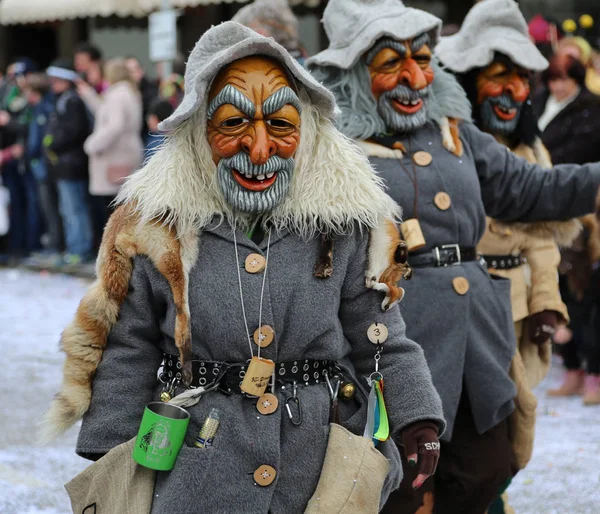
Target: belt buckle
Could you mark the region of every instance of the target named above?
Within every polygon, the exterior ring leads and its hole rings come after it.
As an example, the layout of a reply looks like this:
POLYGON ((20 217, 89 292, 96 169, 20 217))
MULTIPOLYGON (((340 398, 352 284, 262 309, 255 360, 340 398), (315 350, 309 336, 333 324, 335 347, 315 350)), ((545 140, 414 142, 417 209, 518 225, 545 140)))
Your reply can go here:
MULTIPOLYGON (((452 263, 449 265, 456 266, 461 265, 462 263, 460 248, 458 244, 446 244, 448 245, 443 245, 442 244, 441 249, 454 249, 456 254, 457 260, 457 261, 452 263)), ((441 266, 439 254, 439 249, 436 248, 437 251, 436 256, 438 260, 438 266, 441 266)), ((449 264, 444 264, 444 267, 447 267, 449 264)))

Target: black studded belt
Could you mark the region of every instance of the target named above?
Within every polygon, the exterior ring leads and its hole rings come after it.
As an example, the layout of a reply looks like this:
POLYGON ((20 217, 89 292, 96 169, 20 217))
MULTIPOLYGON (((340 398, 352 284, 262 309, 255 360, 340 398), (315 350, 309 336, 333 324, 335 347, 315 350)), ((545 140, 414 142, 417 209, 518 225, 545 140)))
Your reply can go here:
POLYGON ((520 254, 516 254, 512 255, 483 255, 482 257, 485 261, 486 265, 488 269, 503 270, 508 270, 517 268, 526 263, 527 259, 520 254))
MULTIPOLYGON (((246 372, 249 362, 238 363, 192 360, 192 380, 189 387, 201 387, 208 388, 218 383, 218 390, 227 394, 242 394, 240 386, 246 372)), ((299 385, 313 385, 325 382, 325 375, 332 377, 336 375, 341 376, 341 371, 335 362, 326 360, 303 359, 295 361, 276 363, 275 368, 275 383, 282 385, 295 383, 299 385)), ((181 380, 181 364, 179 356, 163 353, 163 362, 159 371, 159 380, 167 385, 181 380)))
POLYGON ((455 265, 459 265, 463 262, 478 260, 478 256, 475 248, 469 247, 462 247, 457 244, 449 244, 433 248, 430 251, 416 254, 410 254, 408 258, 408 262, 410 266, 415 268, 426 267, 445 267, 455 265))

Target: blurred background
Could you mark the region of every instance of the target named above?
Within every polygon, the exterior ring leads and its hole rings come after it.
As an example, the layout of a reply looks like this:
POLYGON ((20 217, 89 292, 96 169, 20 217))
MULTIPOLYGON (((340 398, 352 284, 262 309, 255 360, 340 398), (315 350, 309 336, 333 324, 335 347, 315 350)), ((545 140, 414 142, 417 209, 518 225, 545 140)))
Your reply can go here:
MULTIPOLYGON (((161 8, 164 0, 0 0, 0 69, 4 69, 17 57, 27 55, 44 67, 58 57, 70 57, 75 44, 86 40, 98 46, 105 58, 127 54, 137 57, 150 77, 157 77, 156 66, 150 61, 149 44, 149 14, 161 8)), ((228 0, 170 0, 169 5, 178 10, 177 31, 177 49, 183 56, 188 53, 204 31, 212 25, 230 19, 246 2, 232 2, 228 0)), ((596 0, 520 0, 519 5, 528 20, 538 13, 551 14, 560 23, 568 19, 576 19, 585 12, 600 21, 600 2, 596 0)), ((326 46, 328 40, 318 23, 327 0, 289 0, 299 19, 300 40, 309 54, 314 54, 326 46)), ((427 10, 440 17, 449 25, 460 24, 474 1, 470 0, 407 0, 405 4, 427 10)), ((598 42, 600 24, 585 32, 592 42, 598 42)))

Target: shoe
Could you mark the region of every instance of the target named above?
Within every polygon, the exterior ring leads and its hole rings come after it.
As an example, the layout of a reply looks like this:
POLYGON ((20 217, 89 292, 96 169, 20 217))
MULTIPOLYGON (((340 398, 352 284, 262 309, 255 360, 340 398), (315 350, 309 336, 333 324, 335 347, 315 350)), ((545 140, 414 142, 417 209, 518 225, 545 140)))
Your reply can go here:
POLYGON ((600 375, 591 375, 591 374, 586 377, 585 382, 585 388, 583 400, 583 404, 587 406, 600 405, 600 375))
POLYGON ((23 262, 24 266, 37 269, 46 269, 60 267, 63 263, 63 258, 61 254, 57 253, 40 252, 32 255, 23 262))
POLYGON ((585 371, 581 370, 566 370, 564 377, 563 382, 559 388, 547 391, 547 395, 553 397, 563 397, 583 395, 584 391, 585 375, 585 371))

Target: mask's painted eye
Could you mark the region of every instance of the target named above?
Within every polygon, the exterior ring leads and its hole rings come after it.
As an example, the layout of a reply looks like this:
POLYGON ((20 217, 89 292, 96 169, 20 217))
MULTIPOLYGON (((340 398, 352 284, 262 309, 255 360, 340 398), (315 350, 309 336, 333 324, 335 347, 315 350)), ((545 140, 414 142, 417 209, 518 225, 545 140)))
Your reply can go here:
POLYGON ((430 62, 431 62, 431 57, 428 55, 415 55, 413 58, 417 63, 422 64, 426 64, 430 62))
POLYGON ((401 63, 402 59, 400 58, 394 58, 390 59, 383 64, 383 67, 390 67, 395 66, 400 63, 401 63))
POLYGON ((242 126, 244 124, 249 122, 248 118, 236 117, 235 118, 231 118, 226 120, 222 122, 220 126, 222 127, 229 128, 234 128, 242 126))
POLYGON ((271 126, 275 128, 284 129, 294 128, 294 125, 291 123, 282 119, 272 119, 267 121, 267 123, 271 126))

